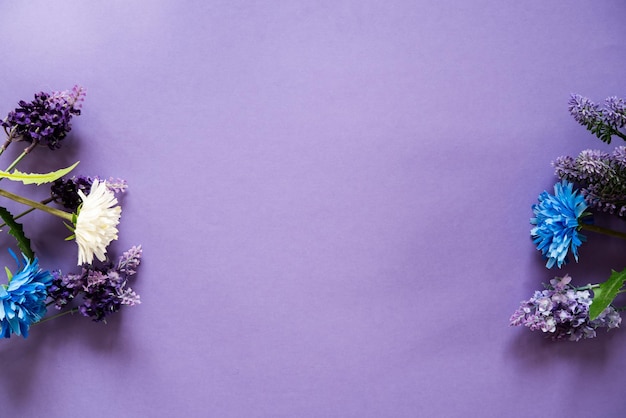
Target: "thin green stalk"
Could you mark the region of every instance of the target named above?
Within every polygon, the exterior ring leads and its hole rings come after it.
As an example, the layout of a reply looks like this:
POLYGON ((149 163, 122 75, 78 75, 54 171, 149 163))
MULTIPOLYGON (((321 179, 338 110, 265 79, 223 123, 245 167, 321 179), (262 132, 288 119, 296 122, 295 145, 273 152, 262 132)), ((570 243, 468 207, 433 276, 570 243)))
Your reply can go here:
POLYGON ((626 233, 624 233, 616 231, 606 228, 595 225, 586 224, 582 224, 580 225, 581 229, 582 229, 607 235, 619 238, 624 239, 626 240, 626 233))
POLYGON ((73 314, 77 312, 78 312, 78 308, 72 308, 72 309, 47 317, 43 319, 38 322, 31 324, 31 327, 35 325, 43 323, 48 321, 54 319, 61 317, 68 314, 73 314))
POLYGON ((601 286, 598 284, 590 284, 585 286, 579 287, 576 288, 577 291, 591 290, 592 289, 598 288, 601 286))
POLYGON ((10 132, 4 127, 4 130, 7 136, 7 138, 3 145, 0 148, 0 156, 5 151, 12 142, 14 131, 15 133, 15 127, 12 128, 10 132))
POLYGON ((8 172, 14 169, 19 162, 27 155, 28 155, 28 151, 27 153, 25 149, 14 161, 13 161, 5 171, 8 172))
MULTIPOLYGON (((5 171, 8 172, 14 169, 21 160, 27 155, 37 146, 38 142, 39 141, 33 141, 28 147, 24 149, 24 150, 9 166, 5 171)), ((2 152, 0 152, 0 156, 6 147, 2 146, 2 152)))
MULTIPOLYGON (((31 208, 13 217, 16 220, 32 212, 37 209, 31 207, 31 208)), ((45 204, 47 204, 53 201, 54 199, 51 197, 40 202, 40 203, 45 204)), ((0 229, 8 224, 4 223, 0 225, 0 229)))
POLYGON ((2 189, 0 189, 0 196, 6 197, 19 203, 27 205, 35 209, 39 209, 48 213, 62 218, 71 222, 73 221, 73 215, 69 213, 55 208, 49 207, 41 203, 12 193, 2 189))

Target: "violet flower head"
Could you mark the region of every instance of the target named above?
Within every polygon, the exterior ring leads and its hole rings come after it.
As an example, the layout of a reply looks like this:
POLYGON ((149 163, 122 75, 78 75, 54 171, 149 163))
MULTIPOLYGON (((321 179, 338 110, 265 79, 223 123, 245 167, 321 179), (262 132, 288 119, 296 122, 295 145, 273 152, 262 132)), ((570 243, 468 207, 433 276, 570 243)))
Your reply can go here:
POLYGON ((568 156, 559 157, 553 163, 556 176, 563 180, 575 183, 578 187, 588 206, 608 213, 626 216, 626 146, 617 146, 611 154, 597 150, 584 150, 575 158, 568 156))
POLYGON ((593 126, 602 120, 602 113, 599 106, 587 98, 577 94, 572 94, 568 103, 568 109, 570 113, 579 124, 586 126, 593 126))
POLYGON ((116 194, 126 192, 128 188, 127 182, 122 179, 112 177, 105 181, 101 178, 97 176, 73 176, 72 178, 66 179, 61 178, 53 182, 51 188, 51 198, 57 203, 74 212, 76 212, 82 201, 77 191, 88 193, 94 181, 105 182, 107 189, 116 194))
POLYGON ((2 125, 7 133, 9 142, 22 140, 30 143, 34 146, 39 143, 46 145, 53 150, 61 147, 61 142, 71 130, 71 117, 80 115, 85 92, 82 87, 76 86, 71 90, 48 93, 42 92, 36 93, 33 101, 29 102, 21 100, 17 108, 9 113, 7 117, 2 121, 2 125))
POLYGON ((534 331, 540 330, 554 340, 562 340, 567 339, 571 341, 595 337, 597 328, 604 328, 611 329, 619 327, 622 319, 618 312, 611 306, 607 307, 597 319, 589 321, 589 310, 592 300, 589 290, 581 290, 571 285, 571 277, 567 275, 561 278, 552 279, 546 289, 542 291, 535 291, 534 295, 528 300, 521 302, 520 306, 510 318, 510 326, 516 326, 523 325, 534 331))
POLYGON ((128 286, 129 279, 136 274, 136 270, 140 263, 142 252, 141 246, 134 246, 123 254, 115 264, 110 263, 100 266, 84 265, 80 274, 73 274, 63 275, 59 272, 54 274, 54 280, 49 289, 49 297, 54 303, 57 309, 61 309, 75 299, 80 301, 77 307, 78 312, 83 316, 92 318, 96 322, 105 321, 107 316, 118 311, 123 305, 132 306, 141 303, 140 296, 128 286))
POLYGON ((616 127, 617 128, 623 128, 626 124, 626 103, 623 99, 613 96, 609 97, 605 100, 605 107, 604 118, 607 123, 616 127))
POLYGON ((614 96, 606 99, 603 107, 593 102, 587 98, 577 94, 572 94, 568 103, 568 109, 570 113, 578 123, 586 127, 587 130, 606 143, 610 143, 613 136, 618 136, 626 140, 626 135, 619 130, 626 125, 626 103, 624 100, 614 96))

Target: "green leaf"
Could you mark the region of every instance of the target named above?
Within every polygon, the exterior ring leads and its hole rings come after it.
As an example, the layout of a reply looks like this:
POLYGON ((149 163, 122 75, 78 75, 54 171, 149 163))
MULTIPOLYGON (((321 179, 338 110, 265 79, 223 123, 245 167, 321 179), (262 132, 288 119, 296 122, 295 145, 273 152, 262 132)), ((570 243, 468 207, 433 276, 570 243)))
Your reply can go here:
POLYGON ((598 288, 593 289, 594 296, 589 311, 590 320, 594 320, 611 304, 626 281, 626 268, 623 271, 619 272, 612 270, 612 273, 608 280, 600 284, 598 288))
POLYGON ((0 170, 0 178, 6 178, 15 181, 20 181, 25 184, 35 184, 39 185, 45 183, 50 183, 64 176, 73 170, 79 163, 79 160, 76 163, 69 167, 48 173, 23 173, 15 169, 12 173, 0 170))
POLYGON ((10 271, 8 267, 5 266, 5 270, 8 280, 9 284, 13 276, 12 272, 10 271))
POLYGON ((23 254, 30 260, 34 260, 34 253, 31 248, 30 244, 30 240, 25 236, 23 230, 22 225, 16 222, 12 214, 8 210, 3 207, 0 207, 0 216, 9 228, 9 234, 16 238, 18 247, 23 254))

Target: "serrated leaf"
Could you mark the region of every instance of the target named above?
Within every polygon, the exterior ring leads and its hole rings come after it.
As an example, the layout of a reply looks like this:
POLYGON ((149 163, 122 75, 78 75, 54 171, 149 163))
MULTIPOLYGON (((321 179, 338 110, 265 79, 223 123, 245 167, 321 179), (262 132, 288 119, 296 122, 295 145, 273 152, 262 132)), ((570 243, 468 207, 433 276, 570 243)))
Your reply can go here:
POLYGON ((594 320, 611 304, 626 281, 626 268, 620 272, 612 271, 612 273, 608 280, 600 284, 599 287, 593 289, 594 296, 589 309, 589 314, 590 320, 594 320))
POLYGON ((30 241, 24 234, 22 225, 16 222, 12 214, 4 207, 0 207, 0 216, 9 228, 9 234, 16 238, 18 247, 23 254, 30 260, 34 260, 34 253, 31 248, 30 241))
POLYGON ((20 181, 25 184, 34 184, 38 185, 52 182, 66 175, 74 169, 79 164, 79 161, 69 167, 46 173, 23 173, 15 169, 12 173, 0 170, 0 178, 6 178, 15 181, 20 181))

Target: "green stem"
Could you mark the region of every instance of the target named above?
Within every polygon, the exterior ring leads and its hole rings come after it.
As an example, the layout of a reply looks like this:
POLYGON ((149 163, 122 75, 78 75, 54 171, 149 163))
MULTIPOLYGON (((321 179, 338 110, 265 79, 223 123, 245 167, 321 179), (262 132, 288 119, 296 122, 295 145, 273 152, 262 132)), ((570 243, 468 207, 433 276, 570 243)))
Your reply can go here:
POLYGON ((576 288, 576 290, 580 291, 589 290, 597 288, 601 287, 600 286, 599 284, 590 284, 588 285, 576 288))
POLYGON ((25 204, 35 209, 39 209, 48 213, 62 218, 71 222, 73 221, 73 215, 69 213, 55 208, 49 207, 41 203, 12 193, 2 189, 0 189, 0 196, 6 197, 19 203, 25 204))
MULTIPOLYGON (((31 207, 31 208, 13 217, 16 220, 32 212, 37 209, 31 207)), ((54 199, 51 197, 40 202, 40 203, 45 204, 52 202, 54 199)), ((0 229, 8 224, 4 223, 0 225, 0 229)))
POLYGON ((626 135, 624 134, 620 131, 615 130, 615 134, 624 140, 626 140, 626 135))
POLYGON ((14 169, 19 162, 27 155, 28 155, 28 152, 25 150, 13 161, 5 171, 8 172, 14 169))
POLYGON ((607 235, 619 238, 624 239, 626 240, 626 233, 623 233, 619 232, 606 228, 595 225, 585 224, 581 224, 580 227, 582 229, 607 235))
POLYGON ((73 314, 77 312, 78 312, 78 308, 72 308, 72 309, 44 318, 41 320, 35 323, 31 324, 31 326, 32 326, 46 322, 50 320, 58 318, 68 314, 73 314))
MULTIPOLYGON (((5 171, 8 172, 14 169, 21 160, 27 155, 37 146, 38 142, 39 141, 33 141, 28 147, 24 149, 24 150, 9 166, 5 171)), ((0 152, 0 156, 6 147, 7 146, 5 146, 2 147, 2 152, 0 152)))
POLYGON ((7 138, 3 145, 0 148, 0 156, 6 150, 11 143, 13 138, 13 135, 15 131, 15 127, 12 128, 10 132, 4 127, 4 130, 7 135, 7 138))

